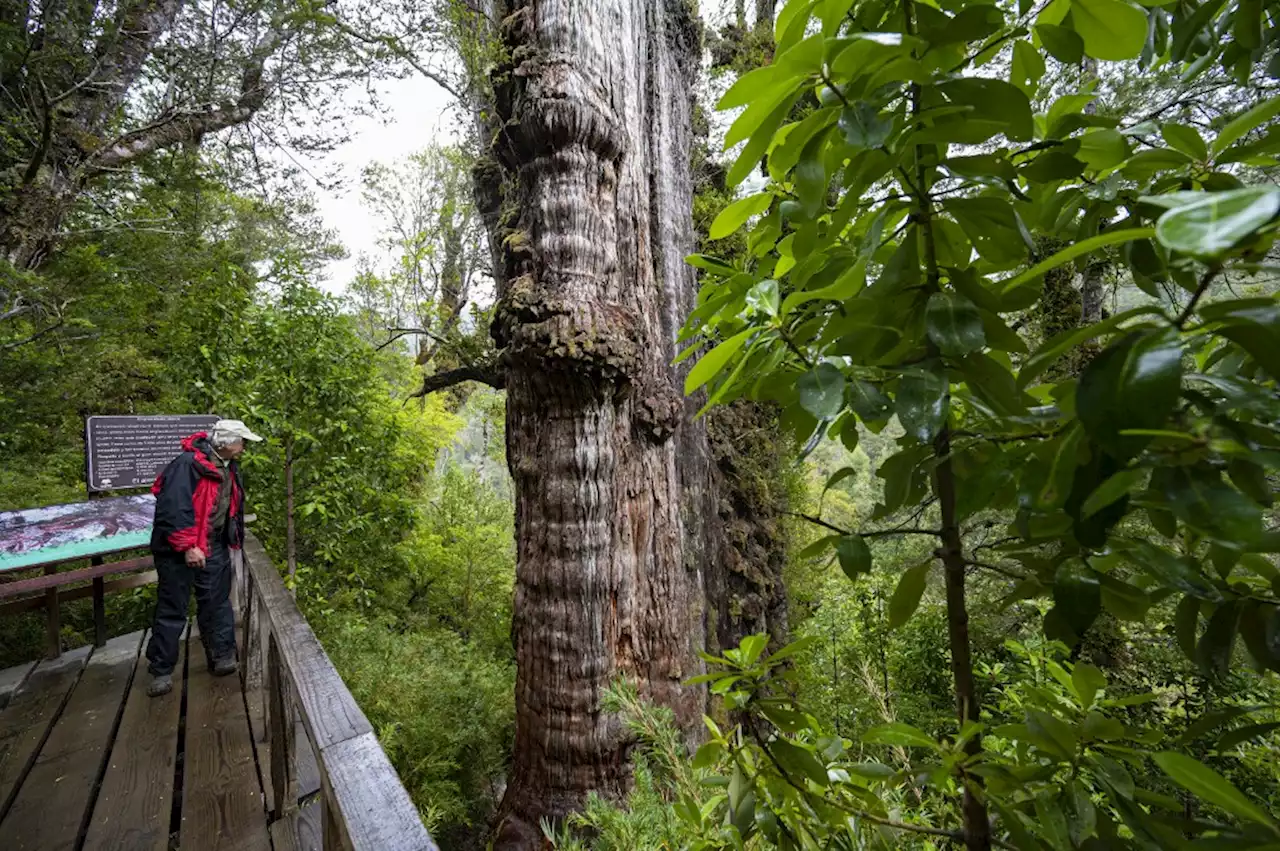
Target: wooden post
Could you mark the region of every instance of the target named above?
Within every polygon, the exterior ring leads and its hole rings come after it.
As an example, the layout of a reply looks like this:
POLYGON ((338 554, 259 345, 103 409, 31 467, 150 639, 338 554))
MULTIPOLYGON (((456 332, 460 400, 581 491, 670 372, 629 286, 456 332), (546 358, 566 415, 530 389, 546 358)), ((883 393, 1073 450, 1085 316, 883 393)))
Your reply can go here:
POLYGON ((294 814, 298 802, 295 727, 290 710, 291 696, 283 667, 276 635, 269 636, 267 669, 269 698, 267 725, 271 744, 270 752, 273 799, 273 820, 279 820, 294 814))
POLYGON ((342 830, 338 823, 336 808, 332 807, 322 792, 321 799, 317 804, 323 807, 321 820, 322 830, 323 851, 346 851, 347 847, 343 841, 342 830))
MULTIPOLYGON (((47 617, 47 638, 48 642, 47 659, 58 659, 61 655, 60 640, 60 618, 57 587, 51 587, 45 591, 45 605, 47 617)), ((49 575, 57 572, 57 564, 45 565, 44 574, 49 575)))
MULTIPOLYGON (((95 638, 95 647, 100 648, 106 644, 105 603, 105 583, 103 577, 96 577, 92 580, 93 594, 93 603, 95 638)), ((101 558, 94 558, 91 562, 95 565, 99 565, 103 562, 101 558)))

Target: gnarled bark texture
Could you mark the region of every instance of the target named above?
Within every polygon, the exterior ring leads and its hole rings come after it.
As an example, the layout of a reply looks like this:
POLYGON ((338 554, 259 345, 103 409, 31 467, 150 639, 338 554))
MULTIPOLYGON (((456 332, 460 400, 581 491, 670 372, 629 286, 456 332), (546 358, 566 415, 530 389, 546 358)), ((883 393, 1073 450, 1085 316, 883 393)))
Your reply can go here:
POLYGON ((644 696, 673 709, 677 723, 696 730, 704 694, 680 683, 699 671, 705 625, 704 574, 717 549, 711 459, 704 429, 679 391, 682 376, 672 366, 677 331, 694 298, 694 278, 682 259, 691 249, 690 114, 698 35, 689 0, 512 0, 498 9, 511 64, 495 75, 499 120, 492 161, 477 170, 480 201, 498 247, 500 297, 492 332, 504 353, 509 464, 516 490, 517 579, 514 636, 518 664, 515 758, 496 840, 499 849, 540 847, 539 818, 558 818, 581 806, 587 791, 621 795, 629 781, 628 738, 618 719, 600 711, 601 691, 620 676, 634 680, 644 696))

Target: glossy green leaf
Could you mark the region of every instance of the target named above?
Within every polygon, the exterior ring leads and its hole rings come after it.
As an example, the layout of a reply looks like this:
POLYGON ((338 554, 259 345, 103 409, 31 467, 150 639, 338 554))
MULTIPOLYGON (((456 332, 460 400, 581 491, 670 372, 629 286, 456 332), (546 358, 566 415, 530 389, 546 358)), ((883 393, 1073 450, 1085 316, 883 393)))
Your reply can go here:
POLYGON ((770 209, 774 196, 770 193, 759 193, 736 201, 724 208, 713 222, 709 230, 709 239, 716 240, 726 238, 734 233, 753 216, 759 215, 770 209))
POLYGON ((1093 58, 1111 61, 1134 59, 1140 55, 1146 42, 1148 25, 1146 12, 1139 5, 1123 0, 1071 0, 1072 25, 1083 41, 1085 53, 1093 58))
POLYGON ((800 405, 818 420, 833 418, 843 409, 845 386, 845 376, 835 365, 824 362, 801 376, 796 383, 800 405))
POLYGON ((892 122, 881 116, 875 107, 865 102, 860 101, 840 112, 839 125, 847 141, 852 147, 860 149, 877 148, 884 144, 892 130, 892 122))
POLYGON ((1163 214, 1157 223, 1156 237, 1168 248, 1190 255, 1207 258, 1220 256, 1273 219, 1280 211, 1280 187, 1256 186, 1249 188, 1206 194, 1199 200, 1176 207, 1163 214))
POLYGON ((1157 331, 1133 333, 1108 347, 1091 362, 1082 373, 1075 396, 1078 417, 1091 438, 1122 459, 1137 453, 1150 441, 1147 437, 1122 435, 1127 430, 1159 429, 1163 425, 1180 396, 1182 367, 1181 362, 1182 350, 1178 339, 1173 335, 1157 331))
POLYGON ((1166 123, 1161 125, 1161 134, 1168 144, 1198 161, 1207 161, 1209 156, 1208 146, 1195 128, 1185 125, 1173 123, 1166 123))
POLYGON ((1004 199, 989 197, 971 198, 950 198, 943 201, 943 207, 961 227, 982 256, 995 263, 1004 265, 1023 260, 1030 252, 1022 237, 1022 229, 1012 206, 1004 199))
POLYGON ((932 560, 929 560, 910 568, 903 573, 890 600, 888 608, 889 629, 896 629, 908 622, 918 607, 927 586, 932 560))
POLYGON ((1038 83, 1045 73, 1046 67, 1043 57, 1029 42, 1020 40, 1014 43, 1013 54, 1010 72, 1010 82, 1019 88, 1030 97, 1034 95, 1038 87, 1038 83))
POLYGON ((1262 510, 1259 505, 1223 480, 1220 472, 1205 465, 1176 467, 1162 478, 1162 488, 1170 508, 1182 523, 1234 548, 1255 541, 1262 533, 1262 510))
POLYGON ((1147 541, 1133 541, 1126 547, 1126 553, 1136 565, 1165 586, 1177 589, 1205 601, 1216 603, 1223 601, 1222 593, 1204 576, 1198 561, 1189 557, 1176 555, 1147 541))
POLYGON ((1067 27, 1049 24, 1041 24, 1035 27, 1035 31, 1047 51, 1060 62, 1070 65, 1078 65, 1083 58, 1085 46, 1082 38, 1079 33, 1067 27))
POLYGON ((911 747, 921 747, 937 750, 938 746, 934 740, 921 730, 908 724, 897 722, 882 725, 870 728, 862 736, 862 741, 867 744, 872 744, 911 747))
POLYGON ((895 407, 899 420, 908 433, 921 443, 930 443, 938 432, 946 418, 949 408, 948 384, 945 372, 939 366, 929 369, 913 369, 904 374, 899 381, 895 403, 895 407))
POLYGON ((1091 170, 1102 170, 1112 168, 1122 163, 1129 155, 1129 143, 1123 135, 1111 128, 1096 128, 1079 137, 1080 146, 1074 157, 1085 163, 1091 170))
POLYGON ((1206 305, 1198 310, 1203 320, 1221 323, 1218 333, 1240 346, 1265 370, 1273 377, 1280 377, 1280 304, 1271 299, 1262 299, 1225 301, 1206 305))
POLYGON ((1132 469, 1119 472, 1111 476, 1095 489, 1085 501, 1081 510, 1082 516, 1089 517, 1121 498, 1141 482, 1147 475, 1146 471, 1141 469, 1132 469))
POLYGON ((986 343, 981 316, 976 305, 964 296, 953 293, 940 292, 932 295, 926 305, 926 328, 929 337, 943 354, 952 357, 959 357, 983 347, 986 343))
POLYGON ((872 566, 872 556, 869 548, 865 540, 862 536, 854 534, 842 536, 836 543, 837 558, 844 573, 851 579, 856 581, 859 576, 869 573, 872 566))
POLYGON ((1211 144, 1210 149, 1215 157, 1253 129, 1261 126, 1280 114, 1280 94, 1261 102, 1235 118, 1226 125, 1211 144))
POLYGON ((1241 818, 1274 827, 1274 822, 1266 812, 1250 801, 1227 780, 1215 771, 1192 757, 1177 752, 1163 752, 1153 755, 1154 761, 1170 778, 1197 797, 1241 818))
POLYGON ((937 86, 951 103, 973 107, 975 116, 987 121, 996 121, 1002 125, 1002 132, 1009 138, 1015 140, 1030 140, 1034 131, 1033 115, 1027 93, 1007 81, 991 78, 970 77, 951 80, 937 86))
POLYGON ((1019 387, 1026 387, 1044 372, 1066 353, 1084 343, 1117 331, 1125 322, 1138 316, 1147 315, 1160 315, 1160 309, 1152 306, 1142 306, 1112 316, 1102 321, 1080 329, 1064 331, 1044 343, 1023 365, 1017 379, 1019 387))
POLYGON ((893 413, 893 406, 890 400, 876 385, 858 379, 854 379, 849 382, 847 390, 847 399, 850 407, 864 422, 873 422, 887 419, 893 413))
POLYGON ((731 337, 718 345, 701 358, 690 371, 686 378, 684 391, 686 395, 691 394, 704 385, 720 372, 728 362, 743 346, 752 335, 756 333, 756 329, 751 328, 731 337))
POLYGON ((1046 273, 1080 257, 1106 246, 1147 238, 1156 235, 1156 230, 1149 228, 1134 228, 1102 234, 1083 240, 1065 248, 1050 257, 1004 283, 1004 291, 1008 292, 1035 280, 1046 273))

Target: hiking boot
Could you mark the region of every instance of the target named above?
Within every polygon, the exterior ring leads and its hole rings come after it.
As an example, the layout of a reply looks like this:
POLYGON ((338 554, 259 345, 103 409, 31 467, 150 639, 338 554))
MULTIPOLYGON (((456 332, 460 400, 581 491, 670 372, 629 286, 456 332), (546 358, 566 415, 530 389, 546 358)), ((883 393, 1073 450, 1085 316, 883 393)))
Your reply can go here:
POLYGON ((238 670, 238 665, 235 657, 228 657, 213 661, 211 670, 214 675, 220 677, 235 674, 238 670))
POLYGON ((156 675, 151 683, 148 687, 147 692, 150 697, 157 697, 167 694, 173 690, 172 675, 156 675))

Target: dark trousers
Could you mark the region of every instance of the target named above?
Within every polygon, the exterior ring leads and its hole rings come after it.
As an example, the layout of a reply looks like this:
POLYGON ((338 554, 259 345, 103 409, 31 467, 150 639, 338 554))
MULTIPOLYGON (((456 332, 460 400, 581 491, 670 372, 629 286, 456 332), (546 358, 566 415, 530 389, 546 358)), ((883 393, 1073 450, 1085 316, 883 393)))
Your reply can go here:
POLYGON ((222 542, 211 545, 204 568, 189 568, 182 553, 156 553, 154 559, 158 577, 158 594, 151 635, 146 653, 150 673, 157 676, 172 674, 178 660, 179 643, 187 621, 188 607, 193 584, 197 603, 197 619, 208 662, 235 656, 234 617, 230 597, 233 571, 228 547, 222 542))

